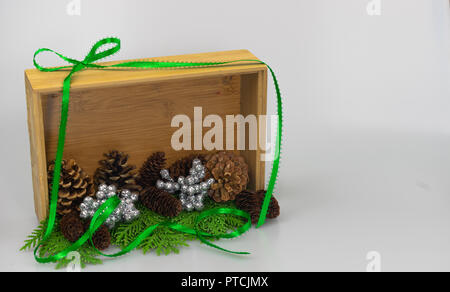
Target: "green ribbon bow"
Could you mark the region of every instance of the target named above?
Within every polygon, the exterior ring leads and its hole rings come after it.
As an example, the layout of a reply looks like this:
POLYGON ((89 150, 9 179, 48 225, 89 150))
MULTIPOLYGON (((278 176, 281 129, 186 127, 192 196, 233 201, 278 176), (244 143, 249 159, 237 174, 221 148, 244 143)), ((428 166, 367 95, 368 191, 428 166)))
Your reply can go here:
MULTIPOLYGON (((69 104, 70 91, 72 76, 79 71, 90 68, 98 69, 117 68, 140 69, 217 66, 240 62, 253 62, 266 65, 272 75, 277 95, 278 115, 278 129, 276 138, 274 159, 270 178, 266 194, 263 202, 257 228, 264 224, 267 212, 277 177, 279 165, 282 130, 282 107, 280 91, 276 77, 272 69, 265 63, 259 60, 238 60, 222 62, 170 62, 148 61, 131 61, 105 66, 92 63, 114 54, 120 50, 121 40, 117 38, 106 38, 96 42, 83 61, 80 61, 66 57, 50 49, 44 48, 37 50, 34 55, 33 61, 36 68, 44 72, 49 72, 70 69, 69 73, 63 81, 61 115, 55 164, 50 203, 48 223, 46 231, 42 239, 35 249, 34 254, 36 261, 42 263, 53 262, 66 257, 68 253, 76 250, 89 240, 93 247, 92 237, 95 232, 114 211, 121 201, 115 196, 109 199, 97 210, 92 219, 89 228, 84 235, 68 248, 54 255, 46 257, 38 257, 38 251, 41 243, 47 240, 51 234, 55 226, 57 203, 62 159, 64 150, 69 104), (47 68, 39 65, 36 60, 37 55, 43 52, 51 52, 73 65, 47 68), (105 45, 113 46, 103 51, 99 49, 105 45)), ((202 242, 210 246, 226 252, 237 254, 250 254, 246 252, 235 252, 220 247, 210 242, 205 238, 233 238, 241 235, 251 228, 251 218, 249 214, 241 210, 224 208, 203 211, 197 218, 194 228, 190 228, 168 221, 152 225, 142 232, 135 240, 122 250, 117 253, 110 255, 104 254, 98 250, 101 255, 109 257, 117 257, 125 254, 137 247, 142 240, 151 235, 156 228, 164 226, 177 231, 194 235, 202 242), (248 221, 233 232, 219 235, 208 234, 199 230, 198 225, 201 220, 216 214, 233 214, 244 218, 248 221)))

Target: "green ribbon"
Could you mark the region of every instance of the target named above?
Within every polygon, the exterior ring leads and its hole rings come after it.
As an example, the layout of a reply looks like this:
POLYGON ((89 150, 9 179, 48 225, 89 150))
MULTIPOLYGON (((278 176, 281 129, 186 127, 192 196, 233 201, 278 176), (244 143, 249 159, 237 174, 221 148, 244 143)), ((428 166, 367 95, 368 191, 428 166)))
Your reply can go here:
MULTIPOLYGON (((120 203, 120 199, 116 197, 111 198, 101 205, 92 218, 89 228, 84 235, 68 248, 56 254, 45 257, 37 256, 40 245, 49 238, 55 226, 57 204, 61 167, 64 149, 69 106, 70 91, 72 76, 77 72, 87 68, 99 69, 116 68, 141 69, 220 66, 238 62, 253 62, 263 64, 270 70, 276 90, 278 109, 278 128, 275 146, 275 154, 270 178, 266 194, 263 202, 259 219, 257 225, 259 227, 264 224, 267 212, 277 177, 279 165, 282 131, 282 107, 280 89, 274 71, 265 63, 259 60, 237 60, 222 62, 185 62, 131 61, 105 66, 92 63, 99 60, 112 55, 119 51, 121 43, 119 38, 106 38, 96 42, 84 60, 80 61, 66 57, 50 49, 44 48, 37 50, 34 55, 33 61, 36 68, 44 72, 50 72, 71 69, 63 82, 61 114, 53 179, 47 228, 42 239, 35 249, 34 254, 36 261, 42 263, 53 262, 64 258, 72 251, 76 250, 89 240, 93 247, 92 237, 95 232, 115 210, 120 203), (65 61, 74 65, 47 68, 39 65, 36 60, 37 55, 43 52, 50 52, 55 54, 65 61), (106 45, 113 46, 108 49, 101 51, 100 49, 106 45)), ((153 233, 156 228, 164 226, 173 230, 194 235, 205 244, 223 251, 236 254, 249 254, 245 252, 235 252, 220 247, 210 242, 205 238, 236 238, 251 228, 251 218, 249 214, 241 210, 224 208, 203 211, 197 218, 193 229, 173 222, 167 221, 150 226, 139 235, 135 240, 122 250, 117 253, 110 255, 105 254, 97 250, 99 254, 109 257, 116 257, 126 254, 138 246, 140 242, 153 233), (217 214, 231 214, 243 217, 248 221, 233 232, 219 235, 208 234, 199 229, 199 222, 204 219, 217 214)))

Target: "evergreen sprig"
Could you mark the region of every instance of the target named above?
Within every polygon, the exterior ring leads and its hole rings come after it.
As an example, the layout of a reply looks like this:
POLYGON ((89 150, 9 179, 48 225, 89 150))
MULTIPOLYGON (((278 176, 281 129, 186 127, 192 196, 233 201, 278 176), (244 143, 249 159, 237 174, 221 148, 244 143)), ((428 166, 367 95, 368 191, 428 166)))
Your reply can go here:
MULTIPOLYGON (((180 249, 185 246, 189 246, 187 241, 197 239, 195 235, 186 234, 161 226, 155 230, 152 234, 141 242, 137 248, 141 250, 144 254, 154 251, 157 255, 175 253, 179 253, 180 249)), ((136 208, 140 210, 140 216, 130 223, 120 223, 111 232, 111 244, 123 248, 130 244, 137 236, 150 226, 167 220, 168 219, 144 207, 141 203, 136 203, 136 208)), ((241 217, 229 214, 217 214, 204 219, 200 222, 198 227, 203 231, 214 235, 218 235, 226 233, 239 227, 244 223, 241 217)), ((38 252, 41 257, 55 254, 69 247, 72 243, 65 239, 59 229, 57 219, 54 231, 48 239, 42 243, 38 252)), ((102 262, 98 254, 88 241, 78 251, 80 255, 81 266, 84 268, 87 264, 101 264, 102 262)), ((24 245, 20 250, 27 250, 35 248, 44 235, 47 225, 47 221, 43 221, 27 238, 24 245)), ((187 227, 193 228, 197 217, 201 211, 195 211, 189 212, 183 211, 180 215, 172 219, 172 221, 187 227)), ((207 197, 204 202, 205 206, 204 210, 220 208, 236 208, 233 202, 223 203, 217 203, 207 197)), ((71 259, 61 259, 56 264, 57 269, 66 267, 71 261, 71 259)))
POLYGON ((43 237, 45 233, 45 231, 47 227, 47 220, 43 220, 45 221, 41 221, 39 226, 35 229, 33 231, 27 238, 24 242, 24 245, 19 249, 22 251, 32 249, 34 249, 43 237))
MULTIPOLYGON (((59 222, 58 218, 55 222, 54 230, 48 239, 41 243, 38 253, 39 257, 43 257, 55 254, 64 250, 73 244, 63 236, 59 229, 59 222)), ((102 262, 98 257, 98 253, 92 248, 88 242, 81 247, 76 251, 80 254, 80 262, 83 269, 88 264, 101 264, 102 262)), ((24 251, 27 250, 34 249, 41 240, 47 227, 47 220, 45 220, 28 236, 20 250, 24 251)), ((64 259, 58 260, 56 264, 56 269, 64 268, 73 260, 65 258, 64 259)))

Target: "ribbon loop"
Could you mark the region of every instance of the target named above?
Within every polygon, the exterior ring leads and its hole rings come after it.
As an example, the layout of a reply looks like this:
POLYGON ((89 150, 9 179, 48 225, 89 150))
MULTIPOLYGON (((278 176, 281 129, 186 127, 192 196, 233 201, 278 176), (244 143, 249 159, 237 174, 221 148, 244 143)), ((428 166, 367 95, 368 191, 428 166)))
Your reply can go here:
MULTIPOLYGON (((251 62, 265 65, 270 70, 276 89, 278 109, 278 128, 275 147, 275 157, 267 190, 262 207, 257 227, 261 226, 264 222, 277 177, 279 165, 282 129, 282 118, 281 95, 275 73, 267 64, 259 60, 239 60, 220 62, 186 62, 134 61, 123 62, 112 65, 99 65, 94 62, 114 54, 120 50, 121 46, 120 38, 105 38, 95 43, 83 61, 72 59, 50 49, 42 48, 36 51, 33 58, 33 63, 38 70, 45 72, 50 72, 67 69, 71 69, 63 83, 60 125, 51 193, 48 223, 44 236, 35 249, 34 253, 36 261, 43 263, 53 262, 65 258, 69 252, 76 250, 89 240, 92 245, 92 237, 96 230, 101 226, 120 203, 120 199, 116 197, 110 198, 97 210, 92 219, 89 228, 83 236, 67 249, 56 254, 46 257, 38 257, 38 251, 42 243, 48 239, 56 225, 56 214, 62 158, 63 156, 68 116, 71 81, 73 74, 87 68, 96 68, 100 69, 115 68, 147 69, 158 68, 168 68, 199 67, 225 65, 240 62, 251 62), (37 63, 36 58, 41 52, 51 52, 72 65, 56 67, 43 67, 37 63), (100 51, 101 47, 112 45, 108 50, 100 51)), ((198 217, 193 228, 186 227, 169 221, 158 223, 148 227, 130 244, 118 253, 111 255, 104 254, 97 250, 99 254, 109 257, 116 257, 126 254, 138 246, 144 239, 152 234, 156 228, 163 226, 181 232, 194 235, 204 244, 229 253, 238 254, 249 254, 245 252, 235 252, 220 247, 210 242, 205 238, 234 238, 241 235, 251 228, 251 215, 241 210, 224 208, 203 211, 198 217), (199 229, 199 223, 206 218, 218 214, 231 214, 242 217, 248 221, 244 225, 229 233, 218 235, 207 234, 199 229)))
POLYGON ((86 63, 91 63, 112 55, 119 51, 121 47, 121 44, 120 39, 114 38, 105 38, 94 44, 94 45, 86 57, 85 60, 86 63), (113 43, 113 47, 101 52, 96 52, 103 46, 109 45, 113 43))

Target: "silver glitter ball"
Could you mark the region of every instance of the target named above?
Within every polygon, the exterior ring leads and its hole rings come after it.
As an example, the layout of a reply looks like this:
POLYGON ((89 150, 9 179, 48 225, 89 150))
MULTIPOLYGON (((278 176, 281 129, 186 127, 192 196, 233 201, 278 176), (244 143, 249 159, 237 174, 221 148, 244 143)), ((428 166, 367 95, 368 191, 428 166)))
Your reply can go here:
POLYGON ((206 174, 206 172, 204 170, 199 172, 198 171, 197 176, 200 178, 198 179, 202 179, 205 178, 206 174))
POLYGON ((82 201, 87 205, 89 205, 93 203, 94 199, 91 197, 87 197, 82 201))
POLYGON ((91 206, 93 210, 94 209, 95 210, 99 208, 100 207, 100 203, 98 201, 94 201, 96 202, 93 202, 91 206))
POLYGON ((174 190, 174 186, 172 182, 167 182, 166 184, 165 182, 165 186, 164 189, 169 192, 172 192, 174 190))
POLYGON ((188 195, 194 195, 195 193, 195 187, 193 186, 189 186, 188 189, 188 193, 187 191, 188 195))
POLYGON ((98 199, 102 199, 106 197, 106 195, 104 191, 98 191, 96 194, 96 198, 98 199))
POLYGON ((130 196, 130 198, 132 202, 136 202, 138 199, 139 195, 136 193, 132 193, 130 196))
POLYGON ((195 186, 194 184, 195 192, 196 193, 200 193, 201 192, 201 188, 200 184, 196 184, 195 186))
POLYGON ((88 217, 93 217, 95 213, 95 211, 93 210, 89 210, 88 213, 88 217))
POLYGON ((194 209, 194 205, 192 203, 188 203, 184 206, 185 210, 190 211, 192 211, 194 209))
POLYGON ((125 213, 124 216, 124 220, 128 222, 132 220, 133 218, 132 214, 130 213, 125 213))
POLYGON ((80 217, 83 219, 87 219, 89 216, 89 212, 85 210, 82 210, 80 213, 80 217))
POLYGON ((199 164, 197 164, 194 168, 196 172, 200 172, 204 170, 204 169, 203 165, 199 164))
POLYGON ((113 213, 114 216, 120 217, 120 216, 122 212, 123 211, 119 208, 116 208, 113 213))
POLYGON ((114 185, 109 185, 107 188, 107 192, 114 192, 114 194, 117 190, 116 186, 114 185))
POLYGON ((163 189, 165 185, 164 181, 160 180, 159 179, 156 183, 156 187, 159 189, 163 189))
POLYGON ((86 210, 88 209, 88 205, 85 203, 81 203, 80 205, 80 209, 81 211, 86 210))
POLYGON ((196 196, 196 201, 203 202, 204 198, 205 198, 205 194, 203 192, 199 194, 196 196))
POLYGON ((184 199, 180 198, 180 202, 183 207, 187 202, 186 199, 184 199))
POLYGON ((124 198, 129 198, 131 195, 131 191, 127 189, 125 189, 121 191, 121 197, 124 198))
POLYGON ((190 176, 186 177, 186 182, 188 185, 192 185, 195 184, 195 180, 193 176, 190 176))
POLYGON ((160 172, 160 174, 162 178, 167 180, 171 179, 169 172, 167 169, 162 169, 160 172))
POLYGON ((194 167, 198 165, 201 165, 201 160, 197 158, 193 160, 192 163, 192 164, 194 167))
POLYGON ((105 184, 100 184, 98 188, 99 191, 101 191, 105 192, 106 191, 108 186, 105 184))
POLYGON ((186 185, 182 185, 181 188, 181 192, 183 193, 187 193, 188 191, 188 186, 186 185))
POLYGON ((121 207, 123 213, 127 213, 131 211, 132 211, 133 206, 129 204, 125 203, 122 208, 121 207))
POLYGON ((177 182, 181 185, 185 185, 186 184, 185 179, 185 177, 184 176, 180 176, 179 178, 178 176, 177 182))
POLYGON ((174 183, 174 191, 179 191, 181 187, 179 183, 174 183))
POLYGON ((210 178, 207 180, 207 184, 210 186, 216 181, 212 178, 210 178))
POLYGON ((189 168, 189 172, 191 175, 195 175, 196 173, 196 172, 195 168, 191 168, 190 170, 189 168))
POLYGON ((200 185, 201 190, 203 191, 207 191, 209 188, 208 184, 205 182, 201 182, 200 185))
POLYGON ((110 198, 115 196, 116 194, 117 193, 110 191, 112 192, 108 192, 106 195, 107 198, 110 198))
POLYGON ((186 200, 187 196, 185 193, 180 193, 180 197, 179 195, 180 200, 183 200, 181 199, 186 200))
POLYGON ((193 205, 195 209, 199 211, 203 209, 204 207, 203 203, 201 202, 195 202, 193 205))
POLYGON ((196 184, 200 182, 200 178, 196 175, 193 175, 194 180, 194 184, 196 184))

